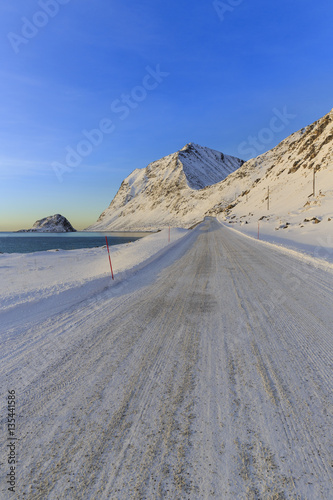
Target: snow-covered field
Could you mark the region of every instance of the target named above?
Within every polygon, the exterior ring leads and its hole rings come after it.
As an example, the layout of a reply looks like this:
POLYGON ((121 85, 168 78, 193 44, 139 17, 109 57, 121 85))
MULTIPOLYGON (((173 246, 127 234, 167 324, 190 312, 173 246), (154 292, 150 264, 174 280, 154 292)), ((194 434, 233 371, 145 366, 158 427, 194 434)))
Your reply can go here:
MULTIPOLYGON (((127 245, 111 249, 117 279, 112 283, 105 249, 0 256, 2 308, 0 312, 1 356, 1 409, 5 409, 6 391, 15 389, 17 400, 17 498, 22 499, 176 499, 283 499, 329 499, 333 489, 332 455, 333 319, 332 301, 333 270, 331 265, 243 236, 209 218, 192 231, 172 230, 169 245, 167 230, 127 245)), ((1 499, 14 498, 6 491, 7 429, 3 418, 1 438, 1 499)))
MULTIPOLYGON (((106 246, 100 248, 72 250, 54 250, 24 254, 0 254, 0 280, 1 284, 0 297, 0 312, 16 311, 15 307, 19 305, 24 306, 30 311, 41 302, 44 309, 46 305, 46 299, 51 299, 48 303, 52 304, 52 309, 57 304, 66 306, 70 303, 77 302, 103 290, 110 284, 111 277, 110 268, 106 246)), ((168 229, 158 233, 147 236, 133 243, 118 245, 110 247, 111 259, 116 279, 115 281, 124 280, 143 265, 147 265, 150 258, 156 258, 159 252, 169 245, 168 229)), ((170 240, 171 244, 187 233, 186 229, 170 229, 170 240)))

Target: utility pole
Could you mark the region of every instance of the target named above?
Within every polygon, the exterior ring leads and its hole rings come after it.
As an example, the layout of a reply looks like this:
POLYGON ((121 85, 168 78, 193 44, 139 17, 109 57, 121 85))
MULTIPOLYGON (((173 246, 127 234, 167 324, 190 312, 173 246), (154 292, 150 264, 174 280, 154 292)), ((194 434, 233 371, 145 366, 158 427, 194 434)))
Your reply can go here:
POLYGON ((313 173, 313 197, 315 197, 316 185, 316 179, 315 177, 316 173, 316 169, 314 166, 313 173))

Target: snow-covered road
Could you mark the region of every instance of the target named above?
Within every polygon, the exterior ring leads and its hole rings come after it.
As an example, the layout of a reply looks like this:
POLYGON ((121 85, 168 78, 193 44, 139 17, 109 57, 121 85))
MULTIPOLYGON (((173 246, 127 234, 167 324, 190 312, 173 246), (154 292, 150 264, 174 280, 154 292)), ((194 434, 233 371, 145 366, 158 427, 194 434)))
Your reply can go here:
MULTIPOLYGON (((332 429, 333 345, 332 270, 322 269, 224 228, 215 219, 207 219, 133 276, 63 311, 52 311, 29 318, 23 329, 21 318, 2 327, 1 382, 1 405, 4 410, 7 389, 17 391, 17 498, 22 499, 226 499, 330 499, 333 491, 332 429)), ((6 491, 7 431, 3 417, 1 429, 1 498, 14 498, 6 491)))

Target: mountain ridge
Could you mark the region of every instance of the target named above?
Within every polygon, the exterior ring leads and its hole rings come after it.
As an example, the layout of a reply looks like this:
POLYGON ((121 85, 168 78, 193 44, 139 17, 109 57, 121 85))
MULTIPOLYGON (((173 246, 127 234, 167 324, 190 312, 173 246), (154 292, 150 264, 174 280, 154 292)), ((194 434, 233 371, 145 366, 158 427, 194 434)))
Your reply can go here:
POLYGON ((91 226, 86 230, 121 230, 144 229, 155 230, 168 225, 182 225, 182 217, 193 210, 191 200, 193 193, 199 192, 224 179, 243 164, 243 160, 193 143, 188 143, 180 150, 153 162, 143 169, 135 169, 122 183, 116 195, 109 206, 100 216, 96 223, 91 226))
POLYGON ((221 215, 228 221, 233 217, 233 223, 256 221, 268 212, 273 220, 285 219, 288 213, 293 211, 297 214, 298 225, 301 225, 300 214, 309 207, 322 205, 325 201, 326 211, 330 210, 328 201, 333 195, 333 109, 328 114, 287 137, 272 149, 246 162, 236 159, 238 164, 234 163, 235 157, 228 157, 222 153, 190 143, 177 152, 151 163, 144 169, 136 169, 123 182, 118 192, 107 209, 103 212, 97 222, 87 229, 92 230, 156 230, 167 226, 190 227, 208 215, 221 215), (214 166, 216 162, 224 165, 223 178, 217 182, 214 173, 214 166), (313 175, 317 175, 318 191, 315 197, 311 198, 313 175), (231 158, 231 172, 227 172, 226 158, 231 158), (267 203, 268 189, 270 189, 270 210, 266 208, 267 203), (326 193, 324 198, 318 199, 319 191, 326 193), (210 183, 206 181, 204 175, 207 171, 210 183), (208 162, 213 162, 210 170, 208 162), (189 175, 193 166, 193 176, 189 175))

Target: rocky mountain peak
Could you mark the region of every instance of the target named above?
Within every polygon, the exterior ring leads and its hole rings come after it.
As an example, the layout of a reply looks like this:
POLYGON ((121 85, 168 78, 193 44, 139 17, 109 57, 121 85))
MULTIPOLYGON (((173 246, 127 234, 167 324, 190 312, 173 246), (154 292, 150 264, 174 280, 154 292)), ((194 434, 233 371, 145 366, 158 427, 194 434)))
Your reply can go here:
MULTIPOLYGON (((333 142, 333 111, 311 124, 292 134, 271 150, 245 163, 239 159, 193 143, 188 143, 179 151, 154 162, 144 169, 137 169, 127 177, 110 205, 90 229, 95 230, 155 230, 171 225, 181 227, 190 227, 207 215, 216 215, 224 212, 227 217, 236 217, 231 222, 238 220, 249 223, 246 218, 258 220, 268 213, 278 218, 287 212, 305 218, 303 211, 314 210, 324 205, 328 207, 332 196, 333 142), (316 188, 313 194, 313 184, 314 172, 316 177, 316 188)), ((313 213, 318 218, 324 212, 313 213)))
POLYGON ((26 230, 22 230, 19 232, 54 232, 58 233, 69 232, 76 232, 76 231, 68 220, 63 216, 59 214, 55 214, 36 221, 33 225, 31 229, 26 230))
POLYGON ((198 192, 223 180, 232 172, 238 169, 244 162, 238 158, 226 155, 218 151, 192 143, 188 143, 181 150, 153 162, 145 168, 134 170, 123 182, 118 192, 108 208, 103 212, 96 223, 89 228, 93 230, 115 228, 132 228, 135 219, 141 215, 142 219, 137 227, 148 227, 144 220, 154 220, 154 227, 168 224, 168 220, 176 218, 190 210, 185 200, 191 198, 191 193, 198 192))

